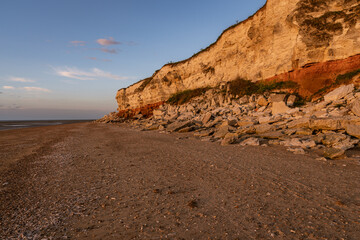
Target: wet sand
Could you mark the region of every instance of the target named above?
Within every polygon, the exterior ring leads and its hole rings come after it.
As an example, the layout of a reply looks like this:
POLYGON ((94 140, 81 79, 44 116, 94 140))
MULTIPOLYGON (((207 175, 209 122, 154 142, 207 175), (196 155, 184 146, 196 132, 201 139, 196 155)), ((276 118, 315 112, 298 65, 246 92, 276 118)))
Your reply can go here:
POLYGON ((311 155, 295 155, 280 147, 242 147, 238 145, 222 147, 217 143, 203 142, 187 135, 137 131, 125 125, 119 126, 89 123, 0 131, 0 239, 113 239, 360 239, 360 166, 358 160, 318 161, 311 155))

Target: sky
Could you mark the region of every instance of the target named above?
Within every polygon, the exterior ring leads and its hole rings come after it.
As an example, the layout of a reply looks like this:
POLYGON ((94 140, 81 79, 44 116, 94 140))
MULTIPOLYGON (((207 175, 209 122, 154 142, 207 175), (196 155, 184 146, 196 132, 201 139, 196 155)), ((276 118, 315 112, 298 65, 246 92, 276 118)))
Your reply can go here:
POLYGON ((116 111, 117 106, 115 98, 117 90, 150 76, 168 62, 174 62, 186 59, 215 41, 223 30, 239 21, 245 20, 265 4, 265 0, 185 0, 179 1, 169 0, 0 0, 0 120, 37 120, 60 119, 97 119, 110 112, 116 111))

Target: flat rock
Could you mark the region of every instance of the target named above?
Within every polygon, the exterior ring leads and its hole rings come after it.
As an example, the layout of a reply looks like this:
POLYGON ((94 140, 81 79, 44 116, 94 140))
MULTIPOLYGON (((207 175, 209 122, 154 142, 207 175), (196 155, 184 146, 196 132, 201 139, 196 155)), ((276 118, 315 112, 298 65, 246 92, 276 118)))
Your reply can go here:
POLYGON ((351 85, 345 85, 340 87, 325 95, 324 98, 325 102, 332 101, 334 101, 340 99, 344 97, 350 93, 354 90, 354 84, 349 84, 351 85))
POLYGON ((278 102, 283 102, 285 100, 286 94, 271 94, 269 98, 269 102, 273 102, 271 103, 278 102))
POLYGON ((350 124, 347 124, 345 128, 346 128, 346 133, 357 138, 360 138, 360 126, 359 122, 358 124, 352 123, 348 123, 350 124))
POLYGON ((356 116, 360 116, 360 100, 358 99, 354 101, 352 105, 351 110, 356 116))
POLYGON ((182 122, 175 122, 171 124, 168 125, 166 129, 167 131, 172 132, 178 131, 183 128, 188 127, 191 125, 192 125, 192 121, 184 121, 182 122))
POLYGON ((269 124, 265 123, 265 124, 256 125, 254 126, 256 133, 261 134, 268 132, 274 131, 275 129, 275 127, 269 124))
POLYGON ((331 148, 326 148, 324 151, 323 155, 327 158, 334 159, 338 158, 344 155, 345 153, 345 151, 341 149, 331 148))
POLYGON ((281 101, 279 102, 273 102, 272 105, 272 114, 274 115, 278 114, 282 114, 287 112, 291 109, 287 106, 286 106, 285 102, 281 101))
POLYGON ((316 118, 314 119, 310 119, 309 122, 309 126, 311 129, 318 130, 339 130, 343 129, 342 122, 340 121, 344 119, 334 118, 316 118))
POLYGON ((257 101, 257 104, 260 106, 267 106, 268 105, 268 101, 267 100, 264 96, 260 96, 257 101))
POLYGON ((241 142, 240 145, 243 146, 260 146, 260 140, 258 138, 252 137, 250 138, 248 138, 241 142))
POLYGON ((212 117, 212 113, 211 112, 207 112, 202 119, 202 122, 204 125, 209 122, 212 117))
POLYGON ((232 144, 236 142, 238 138, 238 135, 235 133, 227 133, 221 143, 222 146, 223 144, 223 146, 232 144))

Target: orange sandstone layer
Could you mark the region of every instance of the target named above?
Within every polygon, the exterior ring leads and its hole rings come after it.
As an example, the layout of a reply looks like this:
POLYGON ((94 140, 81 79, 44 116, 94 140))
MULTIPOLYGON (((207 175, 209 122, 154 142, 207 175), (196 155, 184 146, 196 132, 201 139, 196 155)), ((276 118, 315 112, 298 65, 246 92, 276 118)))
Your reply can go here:
POLYGON ((293 81, 299 83, 299 94, 304 97, 307 97, 312 95, 321 89, 335 81, 337 76, 343 74, 354 71, 360 69, 360 54, 344 59, 324 62, 318 63, 307 64, 301 68, 266 79, 265 81, 293 81))

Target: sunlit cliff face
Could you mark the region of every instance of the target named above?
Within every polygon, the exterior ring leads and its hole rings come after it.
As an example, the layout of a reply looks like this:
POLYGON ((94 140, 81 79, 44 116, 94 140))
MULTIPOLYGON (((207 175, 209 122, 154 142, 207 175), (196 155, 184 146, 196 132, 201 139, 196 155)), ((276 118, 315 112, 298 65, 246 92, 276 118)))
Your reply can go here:
POLYGON ((149 78, 139 82, 125 89, 119 90, 116 96, 118 104, 118 110, 130 109, 165 101, 174 93, 188 89, 192 89, 209 86, 216 86, 221 83, 231 81, 239 77, 255 81, 279 78, 298 82, 300 86, 300 91, 304 96, 314 93, 338 74, 360 68, 360 58, 355 56, 360 53, 360 2, 356 0, 268 0, 265 6, 249 19, 226 30, 213 45, 190 58, 181 62, 166 65, 149 78))

